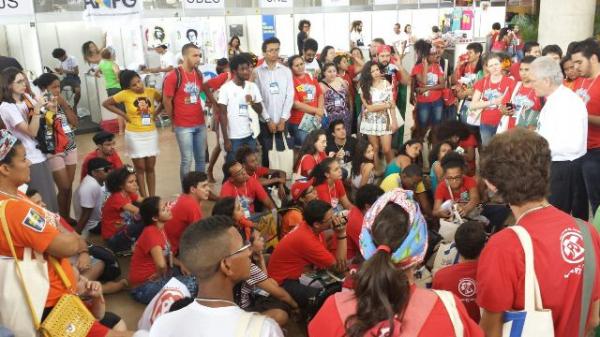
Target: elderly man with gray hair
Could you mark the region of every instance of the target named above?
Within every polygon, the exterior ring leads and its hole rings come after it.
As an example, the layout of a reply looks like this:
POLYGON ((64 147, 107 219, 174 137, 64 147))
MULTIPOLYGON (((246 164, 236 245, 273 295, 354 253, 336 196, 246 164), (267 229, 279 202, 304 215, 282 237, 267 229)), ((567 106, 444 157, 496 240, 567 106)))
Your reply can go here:
POLYGON ((537 132, 548 141, 551 151, 552 160, 551 169, 549 202, 556 207, 578 218, 587 220, 589 216, 589 206, 581 167, 582 157, 586 154, 587 148, 588 116, 585 104, 578 95, 571 90, 562 85, 563 77, 560 67, 552 58, 545 56, 536 59, 530 66, 530 79, 537 96, 546 98, 546 102, 540 113, 537 132))

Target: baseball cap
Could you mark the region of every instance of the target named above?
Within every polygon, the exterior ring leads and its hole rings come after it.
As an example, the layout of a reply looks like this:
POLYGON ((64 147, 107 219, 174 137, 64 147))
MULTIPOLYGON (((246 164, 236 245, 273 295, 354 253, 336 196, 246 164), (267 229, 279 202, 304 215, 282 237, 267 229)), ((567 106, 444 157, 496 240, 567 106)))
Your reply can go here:
POLYGON ((115 135, 112 133, 105 131, 100 131, 93 136, 93 140, 96 145, 100 145, 107 141, 110 141, 114 139, 115 135))
POLYGON ((89 174, 95 170, 110 167, 112 167, 112 163, 107 160, 103 158, 96 157, 89 160, 87 168, 88 170, 87 174, 89 174))
POLYGON ((305 181, 300 181, 300 180, 293 183, 291 187, 291 191, 292 197, 294 201, 298 201, 299 198, 303 196, 306 191, 312 186, 313 182, 312 178, 311 180, 305 181))

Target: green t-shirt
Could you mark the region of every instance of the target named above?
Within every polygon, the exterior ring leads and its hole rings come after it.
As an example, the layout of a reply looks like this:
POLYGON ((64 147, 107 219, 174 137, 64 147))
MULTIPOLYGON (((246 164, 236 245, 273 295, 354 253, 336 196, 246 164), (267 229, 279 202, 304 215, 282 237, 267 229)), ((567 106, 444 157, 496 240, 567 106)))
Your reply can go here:
POLYGON ((117 76, 113 68, 113 61, 102 59, 98 66, 104 76, 106 89, 113 89, 111 88, 121 89, 117 76))

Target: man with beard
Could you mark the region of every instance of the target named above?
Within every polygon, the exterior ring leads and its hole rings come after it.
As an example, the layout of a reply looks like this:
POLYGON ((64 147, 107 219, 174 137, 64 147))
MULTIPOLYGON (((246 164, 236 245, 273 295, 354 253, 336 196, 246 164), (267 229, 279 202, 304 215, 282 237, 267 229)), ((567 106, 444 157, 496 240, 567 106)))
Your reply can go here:
POLYGON ((364 38, 362 34, 363 23, 359 20, 357 20, 352 22, 352 24, 350 32, 350 49, 351 49, 355 47, 364 47, 364 38))
POLYGON ((318 42, 312 38, 308 38, 308 39, 304 41, 302 57, 305 63, 305 71, 313 78, 318 78, 320 71, 320 66, 318 60, 317 61, 316 56, 318 49, 318 42))

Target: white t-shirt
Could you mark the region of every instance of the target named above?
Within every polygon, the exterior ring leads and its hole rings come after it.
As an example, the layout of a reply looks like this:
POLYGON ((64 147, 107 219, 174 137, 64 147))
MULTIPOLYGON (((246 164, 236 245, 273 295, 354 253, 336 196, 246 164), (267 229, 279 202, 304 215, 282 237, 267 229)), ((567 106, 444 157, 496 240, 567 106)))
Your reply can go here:
POLYGON ((245 96, 249 93, 255 103, 262 103, 262 97, 258 88, 254 83, 247 81, 244 82, 244 88, 240 87, 233 80, 227 82, 220 88, 219 93, 218 103, 227 106, 228 130, 228 137, 231 139, 242 139, 252 135, 251 122, 245 96))
MULTIPOLYGON (((224 337, 236 337, 236 333, 237 325, 244 311, 236 306, 232 306, 216 308, 212 308, 200 305, 196 300, 187 306, 177 311, 160 316, 154 323, 150 331, 150 337, 211 337, 215 336, 224 337)), ((261 329, 260 337, 283 337, 283 334, 278 324, 270 318, 266 318, 261 329)))
POLYGON ((160 55, 160 67, 162 68, 166 68, 170 66, 176 67, 177 65, 175 57, 171 52, 167 51, 165 51, 165 53, 160 55))
POLYGON ((60 66, 63 70, 72 71, 77 67, 78 67, 78 64, 76 60, 73 56, 67 56, 67 58, 63 61, 60 62, 60 66))
MULTIPOLYGON (((45 155, 37 148, 38 142, 28 134, 22 132, 17 129, 16 126, 21 123, 27 124, 26 120, 28 113, 27 105, 23 102, 17 104, 2 102, 0 105, 0 116, 6 127, 13 135, 19 139, 26 149, 26 157, 30 160, 32 164, 37 164, 45 161, 46 159, 45 155)), ((34 105, 35 101, 31 100, 34 105)), ((35 118, 40 118, 36 116, 35 118)))
POLYGON ((320 67, 318 62, 316 58, 315 57, 311 63, 305 63, 305 72, 308 73, 311 77, 312 78, 316 78, 316 76, 320 71, 320 67))
POLYGON ((81 215, 82 207, 87 208, 93 208, 92 212, 82 232, 82 233, 86 233, 91 229, 97 226, 101 220, 101 214, 102 207, 108 195, 104 187, 100 185, 96 179, 89 175, 86 175, 74 193, 73 204, 76 217, 78 220, 81 215))
POLYGON ((352 31, 350 34, 350 40, 354 43, 359 47, 363 47, 364 45, 364 40, 362 35, 363 34, 356 31, 352 31))

